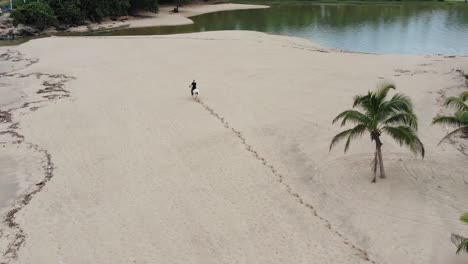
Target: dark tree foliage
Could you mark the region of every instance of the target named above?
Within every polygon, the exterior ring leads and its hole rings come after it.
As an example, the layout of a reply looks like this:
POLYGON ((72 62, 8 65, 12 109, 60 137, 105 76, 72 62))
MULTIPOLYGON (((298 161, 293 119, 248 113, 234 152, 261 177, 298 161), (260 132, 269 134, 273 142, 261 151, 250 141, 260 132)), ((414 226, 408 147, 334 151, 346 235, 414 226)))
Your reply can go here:
POLYGON ((82 23, 85 18, 85 14, 82 10, 80 6, 80 0, 48 0, 49 5, 54 11, 57 17, 57 20, 64 24, 69 24, 73 25, 82 23))
POLYGON ((82 9, 85 11, 86 17, 92 21, 96 21, 99 22, 106 17, 113 17, 127 15, 129 10, 130 6, 129 0, 81 0, 82 5, 82 9))
POLYGON ((25 4, 21 6, 16 9, 11 13, 11 17, 13 18, 15 25, 19 24, 32 25, 41 30, 45 29, 46 27, 53 26, 57 24, 57 20, 53 10, 51 8, 47 3, 42 2, 33 2, 25 4))
POLYGON ((130 0, 131 8, 133 11, 136 10, 143 10, 152 11, 154 12, 158 10, 158 1, 152 0, 130 0))
POLYGON ((72 25, 77 25, 82 24, 87 20, 94 22, 99 22, 108 17, 115 17, 128 15, 130 11, 142 10, 153 11, 158 11, 158 0, 38 0, 19 7, 17 18, 22 20, 20 21, 16 19, 17 23, 22 23, 42 28, 45 21, 48 27, 50 23, 38 10, 47 9, 46 16, 51 21, 58 21, 59 24, 72 25), (42 8, 35 10, 29 5, 36 5, 42 8))

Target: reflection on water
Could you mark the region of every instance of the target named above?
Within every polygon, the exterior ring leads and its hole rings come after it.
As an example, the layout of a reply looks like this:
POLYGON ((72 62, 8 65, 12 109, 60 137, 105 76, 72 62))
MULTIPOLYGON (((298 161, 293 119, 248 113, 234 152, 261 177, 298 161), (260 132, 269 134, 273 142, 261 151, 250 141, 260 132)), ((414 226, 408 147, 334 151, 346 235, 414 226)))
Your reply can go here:
POLYGON ((327 5, 286 5, 274 6, 269 9, 241 10, 212 13, 193 17, 195 24, 190 25, 131 29, 102 33, 92 33, 100 35, 156 35, 221 30, 252 30, 276 34, 302 37, 324 46, 353 51, 379 53, 432 54, 468 54, 468 5, 400 4, 344 5, 327 5))
POLYGON ((468 5, 440 6, 424 4, 389 4, 384 5, 301 5, 275 6, 269 9, 243 10, 214 13, 193 17, 195 24, 183 26, 135 29, 130 29, 109 33, 109 35, 127 35, 168 34, 220 30, 252 30, 277 34, 302 37, 324 46, 354 51, 378 53, 435 54, 435 53, 450 54, 468 54, 468 5))
POLYGON ((30 40, 32 38, 19 38, 21 39, 7 40, 0 40, 0 46, 12 46, 19 45, 26 42, 30 40))

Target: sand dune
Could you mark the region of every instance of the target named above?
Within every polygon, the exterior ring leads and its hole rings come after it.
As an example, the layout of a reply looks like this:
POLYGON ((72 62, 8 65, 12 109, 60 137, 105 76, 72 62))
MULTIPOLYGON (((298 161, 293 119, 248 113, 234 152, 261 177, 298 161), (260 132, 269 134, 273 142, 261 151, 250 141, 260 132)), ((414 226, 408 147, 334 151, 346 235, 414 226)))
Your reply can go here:
POLYGON ((468 166, 466 154, 457 149, 462 143, 436 145, 447 129, 430 125, 431 118, 443 110, 442 99, 467 88, 457 69, 468 69, 468 57, 369 55, 334 51, 319 47, 301 39, 252 32, 230 31, 167 36, 127 37, 49 38, 32 41, 15 48, 26 59, 38 58, 38 62, 16 72, 11 81, 27 95, 11 113, 13 120, 20 123, 14 130, 25 138, 15 146, 33 144, 37 148, 24 148, 41 157, 42 167, 33 174, 51 179, 23 190, 22 194, 39 190, 26 205, 18 203, 11 208, 20 208, 10 220, 13 226, 3 226, 0 241, 4 260, 13 263, 395 263, 466 263, 467 255, 454 255, 455 248, 450 241, 450 233, 468 234, 468 228, 456 220, 468 205, 468 166), (341 148, 328 152, 329 139, 341 129, 331 125, 331 120, 339 111, 350 107, 353 95, 367 91, 383 80, 394 81, 399 91, 412 97, 420 120, 420 135, 428 154, 423 161, 385 138, 383 148, 388 178, 371 185, 370 161, 373 149, 367 136, 353 144, 349 153, 343 154, 341 148), (190 98, 188 85, 194 78, 199 82, 201 93, 200 103, 190 98), (35 93, 46 86, 45 81, 63 89, 42 94, 35 93), (23 103, 47 98, 33 111, 23 103))

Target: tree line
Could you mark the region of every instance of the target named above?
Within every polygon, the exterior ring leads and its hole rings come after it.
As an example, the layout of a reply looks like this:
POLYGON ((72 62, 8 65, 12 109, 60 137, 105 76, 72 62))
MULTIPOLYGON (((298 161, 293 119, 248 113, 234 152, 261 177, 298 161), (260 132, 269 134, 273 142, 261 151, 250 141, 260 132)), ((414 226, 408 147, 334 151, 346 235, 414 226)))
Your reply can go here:
POLYGON ((47 27, 61 25, 81 25, 86 21, 99 22, 108 17, 114 17, 125 16, 137 10, 158 11, 158 0, 36 0, 19 5, 11 14, 15 24, 23 24, 35 27, 42 30, 47 27))

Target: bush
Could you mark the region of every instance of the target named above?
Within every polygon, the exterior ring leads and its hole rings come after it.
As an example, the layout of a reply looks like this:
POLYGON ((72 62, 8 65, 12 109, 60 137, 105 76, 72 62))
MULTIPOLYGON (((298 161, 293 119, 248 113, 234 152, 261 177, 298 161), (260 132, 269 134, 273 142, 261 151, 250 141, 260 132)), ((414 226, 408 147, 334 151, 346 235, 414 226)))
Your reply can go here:
POLYGON ((57 24, 57 19, 51 7, 47 3, 40 1, 35 2, 31 2, 23 5, 12 11, 11 16, 13 19, 15 25, 22 24, 35 27, 36 28, 42 30, 49 26, 53 26, 57 24))
POLYGON ((57 17, 57 20, 61 23, 71 25, 77 25, 82 24, 84 19, 84 15, 79 5, 79 1, 75 0, 49 0, 48 2, 50 6, 54 11, 57 17))
POLYGON ((93 21, 98 22, 102 21, 105 17, 113 17, 127 15, 130 8, 130 4, 129 0, 81 0, 81 9, 86 19, 93 21))
POLYGON ((59 24, 72 25, 83 24, 84 20, 89 20, 95 22, 99 22, 108 17, 115 17, 128 15, 129 11, 141 10, 158 11, 158 0, 38 0, 20 6, 11 14, 16 24, 24 24, 32 26, 42 30, 46 27, 59 24))
POLYGON ((128 15, 128 12, 131 6, 130 4, 130 0, 109 0, 105 1, 100 1, 103 14, 104 14, 103 17, 108 17, 108 16, 112 17, 123 16, 128 15))

